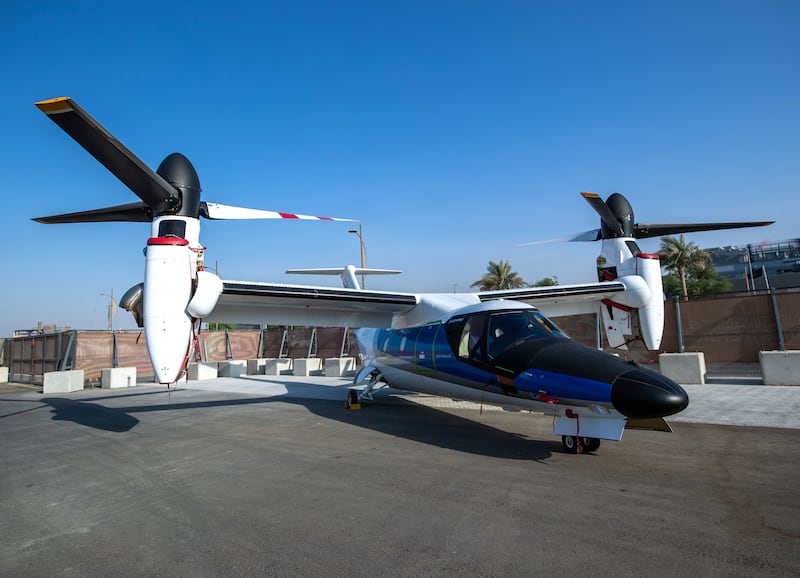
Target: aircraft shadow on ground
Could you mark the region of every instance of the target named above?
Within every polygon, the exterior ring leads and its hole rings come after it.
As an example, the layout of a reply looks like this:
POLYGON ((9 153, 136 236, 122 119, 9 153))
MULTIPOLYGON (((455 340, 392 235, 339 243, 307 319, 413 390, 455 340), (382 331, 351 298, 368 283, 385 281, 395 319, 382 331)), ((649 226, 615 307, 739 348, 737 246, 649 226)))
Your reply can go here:
POLYGON ((506 431, 450 413, 388 396, 365 404, 361 411, 346 410, 340 401, 299 397, 292 397, 291 392, 283 395, 264 397, 225 393, 225 399, 213 399, 205 401, 180 401, 182 389, 178 388, 168 392, 164 390, 80 399, 56 397, 47 397, 37 400, 51 408, 54 421, 68 421, 91 428, 118 433, 128 432, 141 422, 134 414, 167 411, 178 411, 266 404, 287 404, 300 405, 319 417, 401 438, 456 451, 507 459, 532 460, 544 460, 560 450, 560 441, 532 439, 520 434, 506 431), (133 397, 141 399, 145 396, 169 396, 169 401, 149 404, 111 407, 98 403, 104 400, 133 397))

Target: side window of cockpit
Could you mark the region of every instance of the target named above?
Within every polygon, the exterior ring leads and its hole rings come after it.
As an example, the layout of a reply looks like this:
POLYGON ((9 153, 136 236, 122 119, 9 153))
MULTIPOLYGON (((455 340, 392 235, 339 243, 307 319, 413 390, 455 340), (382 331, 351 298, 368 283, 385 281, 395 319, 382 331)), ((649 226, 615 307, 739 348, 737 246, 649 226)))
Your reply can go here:
POLYGON ((166 220, 162 220, 159 224, 158 237, 174 237, 185 238, 186 221, 176 219, 168 219, 166 220))
POLYGON ((473 315, 468 317, 461 330, 458 341, 456 353, 459 358, 477 363, 484 363, 484 352, 485 346, 484 331, 486 323, 486 315, 473 315))

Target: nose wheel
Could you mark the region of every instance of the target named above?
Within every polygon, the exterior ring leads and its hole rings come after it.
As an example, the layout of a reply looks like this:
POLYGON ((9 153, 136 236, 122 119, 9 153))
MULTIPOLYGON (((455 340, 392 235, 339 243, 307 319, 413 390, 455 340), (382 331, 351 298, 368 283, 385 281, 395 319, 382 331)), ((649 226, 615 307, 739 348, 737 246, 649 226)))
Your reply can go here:
POLYGON ((567 453, 574 454, 586 452, 593 452, 600 448, 601 440, 597 438, 570 436, 562 436, 562 446, 567 453))

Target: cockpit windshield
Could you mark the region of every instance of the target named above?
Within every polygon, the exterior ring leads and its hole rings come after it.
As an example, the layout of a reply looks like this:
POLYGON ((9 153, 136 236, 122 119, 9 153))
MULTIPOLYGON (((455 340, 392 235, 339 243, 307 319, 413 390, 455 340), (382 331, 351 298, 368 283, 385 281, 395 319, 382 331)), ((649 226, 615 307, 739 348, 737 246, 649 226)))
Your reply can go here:
POLYGON ((567 337, 554 323, 537 310, 525 309, 526 310, 485 312, 452 319, 447 326, 447 335, 452 349, 459 358, 482 364, 495 358, 509 348, 525 341, 534 339, 558 337, 563 338, 567 337))
POLYGON ((549 337, 566 337, 562 331, 550 320, 537 311, 529 310, 522 311, 500 312, 490 315, 487 337, 488 353, 491 359, 497 356, 510 347, 527 340, 549 337))

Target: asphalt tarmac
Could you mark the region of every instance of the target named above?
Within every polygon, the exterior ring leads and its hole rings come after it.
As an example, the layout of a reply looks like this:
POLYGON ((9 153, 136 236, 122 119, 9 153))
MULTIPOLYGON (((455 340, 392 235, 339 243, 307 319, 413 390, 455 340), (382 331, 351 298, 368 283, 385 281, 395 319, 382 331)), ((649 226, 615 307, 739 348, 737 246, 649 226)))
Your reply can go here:
POLYGON ((627 431, 621 443, 605 442, 595 454, 563 454, 560 439, 550 434, 551 418, 529 413, 512 413, 446 400, 382 391, 359 412, 343 408, 348 379, 250 376, 184 384, 175 389, 144 385, 124 390, 95 390, 46 396, 31 388, 5 387, 0 393, 0 576, 534 576, 798 576, 800 570, 800 389, 728 384, 689 387, 690 409, 671 421, 674 433, 627 431))

